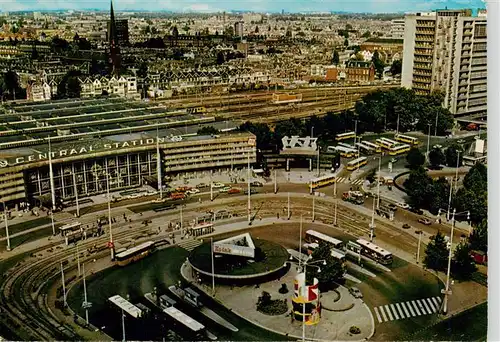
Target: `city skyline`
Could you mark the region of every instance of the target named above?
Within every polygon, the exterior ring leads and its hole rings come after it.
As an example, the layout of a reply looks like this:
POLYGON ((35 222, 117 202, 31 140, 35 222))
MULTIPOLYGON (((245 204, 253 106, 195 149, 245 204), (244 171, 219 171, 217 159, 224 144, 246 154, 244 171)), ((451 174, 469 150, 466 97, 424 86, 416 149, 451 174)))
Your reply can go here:
MULTIPOLYGON (((482 0, 436 0, 424 1, 404 0, 400 1, 392 0, 368 0, 346 1, 341 2, 314 0, 310 1, 297 0, 291 1, 278 1, 254 0, 246 1, 244 5, 236 5, 232 2, 223 2, 212 0, 188 0, 183 2, 152 0, 145 1, 131 0, 114 1, 115 11, 162 11, 185 12, 203 12, 207 13, 225 11, 279 12, 283 10, 289 13, 312 12, 339 12, 362 13, 390 13, 424 11, 447 8, 449 9, 466 8, 476 9, 485 7, 482 0)), ((90 9, 105 10, 109 9, 109 2, 95 1, 86 2, 57 0, 53 1, 43 0, 0 0, 0 8, 4 11, 33 11, 56 10, 86 10, 90 9)))

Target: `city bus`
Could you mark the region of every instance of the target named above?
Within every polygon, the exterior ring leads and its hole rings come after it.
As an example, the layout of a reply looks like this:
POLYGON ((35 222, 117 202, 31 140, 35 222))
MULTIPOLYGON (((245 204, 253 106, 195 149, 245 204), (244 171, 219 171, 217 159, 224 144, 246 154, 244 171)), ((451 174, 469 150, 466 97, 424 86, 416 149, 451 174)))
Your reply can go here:
POLYGON ((329 152, 335 151, 340 153, 339 154, 343 157, 346 158, 358 157, 357 150, 356 150, 349 148, 348 148, 341 146, 329 146, 328 149, 329 152))
POLYGON ((389 155, 394 155, 392 156, 399 155, 400 155, 408 152, 411 148, 411 146, 407 144, 400 144, 398 145, 393 146, 387 151, 389 151, 389 155))
POLYGON ((74 222, 72 223, 66 224, 62 226, 59 228, 60 234, 63 237, 73 232, 77 231, 81 231, 81 223, 79 222, 74 222))
POLYGON ((182 334, 188 335, 189 339, 200 340, 204 340, 206 337, 206 330, 205 326, 200 323, 176 308, 172 306, 164 309, 163 310, 164 313, 173 320, 173 324, 176 328, 182 334))
POLYGON ((391 147, 395 145, 395 143, 393 144, 381 139, 376 139, 376 144, 379 145, 382 149, 386 149, 387 150, 391 148, 391 147))
POLYGON ((407 143, 411 145, 417 145, 419 144, 419 140, 417 138, 401 134, 396 134, 395 136, 395 140, 398 140, 396 141, 407 143))
POLYGON ((346 143, 340 142, 339 141, 338 146, 340 146, 348 148, 355 150, 356 150, 356 147, 352 145, 346 143))
POLYGON ((362 141, 362 143, 366 146, 373 148, 375 152, 380 153, 381 151, 381 147, 378 145, 369 141, 362 141))
POLYGON ((336 182, 336 175, 334 174, 329 174, 316 178, 312 179, 310 182, 310 189, 314 189, 330 185, 336 182))
POLYGON ((335 139, 337 140, 335 141, 340 141, 350 139, 352 139, 356 137, 356 133, 354 132, 347 132, 345 133, 337 134, 335 139))
POLYGON ((356 170, 363 166, 367 164, 367 158, 365 157, 361 157, 349 162, 347 165, 347 170, 352 171, 356 170))
POLYGON ((361 142, 357 142, 355 145, 361 150, 365 153, 367 154, 371 154, 375 153, 375 149, 369 146, 368 146, 361 142))
POLYGON ((305 237, 305 241, 309 243, 314 243, 318 244, 321 242, 327 243, 331 248, 336 248, 334 249, 342 250, 343 248, 343 241, 339 240, 327 235, 314 230, 307 230, 306 233, 305 237))
POLYGON ((196 237, 201 236, 207 234, 213 233, 214 231, 214 227, 212 223, 206 223, 198 225, 197 225, 191 228, 191 232, 192 236, 196 237))
POLYGON ((383 249, 376 245, 364 239, 359 239, 355 241, 357 242, 350 241, 347 243, 346 248, 347 250, 359 255, 362 255, 384 265, 388 265, 392 264, 393 260, 392 253, 388 251, 383 249))
POLYGON ((154 250, 155 242, 149 241, 141 244, 137 246, 130 248, 123 252, 116 254, 115 258, 116 262, 119 266, 125 266, 131 263, 139 260, 149 255, 154 250))

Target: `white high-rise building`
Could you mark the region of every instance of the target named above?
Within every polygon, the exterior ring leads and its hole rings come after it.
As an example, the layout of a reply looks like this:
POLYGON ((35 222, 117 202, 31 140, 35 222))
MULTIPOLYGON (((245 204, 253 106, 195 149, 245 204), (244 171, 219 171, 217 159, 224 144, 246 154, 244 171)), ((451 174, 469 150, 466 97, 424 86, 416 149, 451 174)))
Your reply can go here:
POLYGON ((444 106, 454 114, 473 114, 486 113, 486 86, 487 82, 486 43, 486 16, 473 17, 470 10, 442 10, 431 13, 419 13, 405 16, 403 64, 402 79, 401 83, 403 87, 412 88, 419 94, 428 94, 438 89, 444 96, 444 106))
POLYGON ((390 37, 394 39, 402 39, 404 38, 404 34, 405 20, 404 18, 400 19, 395 19, 391 20, 391 24, 390 37))

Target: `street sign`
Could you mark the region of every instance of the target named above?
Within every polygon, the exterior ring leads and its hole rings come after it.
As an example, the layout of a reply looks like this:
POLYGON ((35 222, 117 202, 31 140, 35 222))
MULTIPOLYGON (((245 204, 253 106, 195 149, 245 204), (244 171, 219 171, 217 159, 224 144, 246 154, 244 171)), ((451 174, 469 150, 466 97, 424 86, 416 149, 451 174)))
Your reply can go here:
POLYGON ((443 294, 451 295, 452 293, 452 291, 450 290, 446 291, 445 289, 442 289, 441 292, 443 294))

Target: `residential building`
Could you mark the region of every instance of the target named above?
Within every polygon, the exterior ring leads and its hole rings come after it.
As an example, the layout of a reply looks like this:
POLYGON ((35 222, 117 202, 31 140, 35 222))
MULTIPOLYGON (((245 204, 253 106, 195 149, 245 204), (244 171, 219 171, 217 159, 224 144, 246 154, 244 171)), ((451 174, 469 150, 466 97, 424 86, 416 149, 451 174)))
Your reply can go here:
POLYGON ((244 23, 243 21, 239 21, 234 24, 234 35, 241 38, 243 37, 244 29, 244 23))
POLYGON ((27 96, 27 100, 32 101, 43 101, 50 100, 52 96, 52 91, 51 86, 47 83, 40 80, 33 80, 28 82, 26 90, 27 96))
POLYGON ((395 19, 391 20, 391 27, 389 37, 395 39, 403 39, 404 35, 405 20, 406 19, 403 18, 399 19, 395 19))
POLYGON ((137 90, 137 81, 135 76, 122 76, 116 77, 114 76, 110 78, 104 77, 95 77, 97 78, 88 77, 83 79, 79 78, 81 89, 81 97, 101 96, 104 92, 110 95, 117 95, 121 97, 132 98, 140 98, 140 95, 137 90))
POLYGON ((346 80, 349 82, 373 82, 375 78, 375 69, 373 63, 370 61, 361 61, 351 60, 346 63, 346 80))
POLYGON ((444 106, 454 114, 478 114, 486 111, 487 62, 486 53, 486 17, 471 17, 471 10, 444 10, 423 14, 419 13, 407 16, 405 20, 405 30, 402 79, 401 83, 403 87, 412 88, 419 94, 429 94, 433 91, 440 91, 444 96, 444 106))

